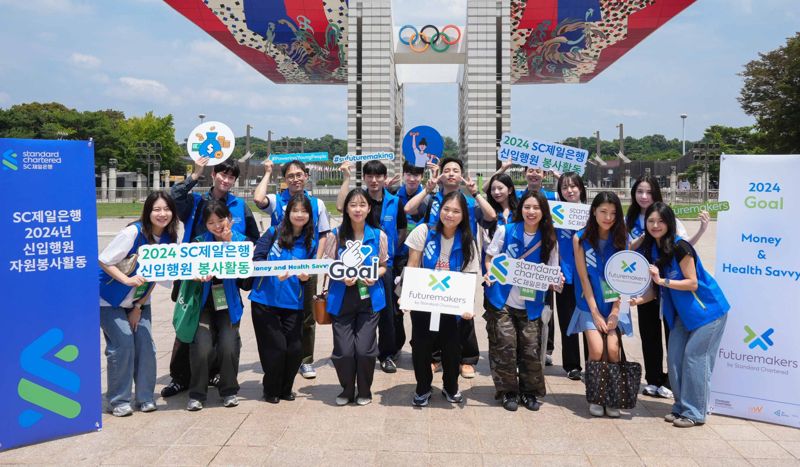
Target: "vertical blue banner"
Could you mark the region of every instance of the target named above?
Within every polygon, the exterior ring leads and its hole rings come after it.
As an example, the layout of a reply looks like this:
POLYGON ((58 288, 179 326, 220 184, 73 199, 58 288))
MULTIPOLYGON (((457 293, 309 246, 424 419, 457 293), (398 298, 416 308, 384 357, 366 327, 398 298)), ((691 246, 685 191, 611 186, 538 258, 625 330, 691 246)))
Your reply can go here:
POLYGON ((0 252, 0 277, 3 305, 0 309, 3 324, 0 328, 0 412, 3 422, 0 426, 0 450, 99 429, 101 425, 101 403, 99 330, 98 253, 94 170, 94 148, 92 142, 9 139, 0 139, 0 184, 6 193, 0 207, 0 229, 4 245, 0 252))

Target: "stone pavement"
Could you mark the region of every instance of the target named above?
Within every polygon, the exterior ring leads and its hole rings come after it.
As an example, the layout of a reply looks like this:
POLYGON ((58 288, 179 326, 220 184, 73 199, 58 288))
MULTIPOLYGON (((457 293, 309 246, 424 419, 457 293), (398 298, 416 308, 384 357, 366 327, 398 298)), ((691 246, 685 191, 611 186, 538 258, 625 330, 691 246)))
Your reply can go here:
MULTIPOLYGON (((560 348, 556 338, 555 366, 545 368, 548 394, 540 411, 505 412, 492 397, 494 392, 486 356, 487 344, 484 319, 475 318, 482 355, 474 380, 459 380, 467 404, 453 407, 435 391, 431 406, 420 410, 409 405, 415 385, 408 344, 404 347, 397 374, 384 374, 376 367, 372 405, 336 407, 333 402, 340 389, 329 357, 332 346, 330 326, 317 327, 316 367, 318 374, 315 380, 296 379, 297 400, 273 405, 260 401, 262 376, 248 306, 241 325, 240 406, 225 409, 212 388, 205 410, 193 413, 185 412, 186 392, 167 400, 157 398, 158 412, 122 418, 103 415, 103 430, 0 453, 0 464, 257 465, 343 465, 347 466, 406 465, 662 465, 737 466, 800 465, 800 430, 721 416, 710 416, 707 425, 681 430, 661 421, 670 408, 670 401, 641 396, 636 409, 615 420, 589 417, 583 383, 567 380, 559 364, 560 348)), ((166 288, 158 288, 154 300, 154 333, 158 354, 158 391, 169 382, 168 366, 174 333, 171 324, 172 305, 166 288)), ((713 272, 715 223, 699 244, 699 252, 713 272)), ((100 221, 101 248, 115 232, 128 221, 106 220, 100 221)), ((629 358, 641 362, 641 347, 637 336, 624 340, 629 358)), ((441 372, 434 377, 434 388, 441 388, 441 372)), ((690 233, 697 227, 687 222, 690 233)), ((406 323, 410 336, 410 319, 406 323)))

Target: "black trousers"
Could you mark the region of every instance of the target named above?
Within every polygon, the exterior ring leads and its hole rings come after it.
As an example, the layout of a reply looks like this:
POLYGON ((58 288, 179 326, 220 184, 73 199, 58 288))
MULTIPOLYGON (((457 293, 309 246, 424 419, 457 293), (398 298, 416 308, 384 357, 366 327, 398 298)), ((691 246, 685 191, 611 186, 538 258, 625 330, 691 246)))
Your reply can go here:
POLYGON ((393 289, 394 289, 392 269, 387 268, 386 272, 382 278, 386 300, 386 306, 380 313, 378 328, 378 345, 379 353, 378 357, 381 362, 395 354, 397 350, 396 345, 395 320, 395 303, 393 289))
POLYGON ((189 355, 190 351, 190 344, 181 342, 176 336, 174 342, 169 367, 171 379, 175 382, 185 387, 189 385, 191 377, 190 359, 189 355))
MULTIPOLYGON (((433 378, 433 373, 431 367, 433 360, 433 352, 438 341, 441 351, 441 359, 443 374, 443 387, 451 395, 458 393, 458 381, 462 351, 460 341, 460 327, 455 315, 441 314, 439 332, 429 330, 431 313, 425 312, 411 311, 412 333, 412 359, 416 382, 416 395, 423 395, 430 391, 433 378)), ((461 322, 474 320, 462 320, 461 322)))
POLYGON ((312 364, 314 360, 313 358, 315 342, 315 330, 316 324, 313 313, 313 297, 317 292, 317 275, 311 275, 308 281, 305 282, 302 328, 302 335, 301 339, 302 345, 302 364, 312 364))
POLYGON ((638 306, 638 327, 641 338, 645 373, 645 379, 648 384, 658 386, 665 386, 669 387, 669 381, 668 374, 664 373, 663 360, 663 350, 662 331, 663 330, 665 342, 669 342, 669 330, 667 326, 663 326, 660 314, 660 300, 657 299, 638 306))
POLYGON ((375 368, 375 363, 378 352, 376 335, 379 319, 379 313, 373 312, 369 298, 361 300, 356 285, 346 288, 340 313, 332 318, 333 344, 333 350, 331 358, 337 373, 338 378, 343 390, 340 396, 353 401, 356 396, 361 397, 370 398, 375 368))
MULTIPOLYGON (((563 369, 567 372, 575 369, 582 370, 580 354, 580 346, 577 334, 567 335, 567 330, 576 306, 576 302, 573 284, 564 284, 562 292, 555 294, 556 305, 561 338, 562 352, 562 363, 563 369)), ((584 343, 584 360, 588 360, 588 347, 585 336, 581 333, 584 343)), ((551 326, 554 320, 550 320, 551 326)))
POLYGON ((209 376, 209 372, 214 362, 214 355, 219 365, 220 380, 218 386, 220 396, 224 397, 237 394, 239 389, 238 380, 238 372, 241 343, 239 332, 239 323, 235 324, 231 323, 228 310, 216 311, 207 304, 201 312, 198 326, 194 340, 190 346, 190 353, 191 375, 189 393, 190 398, 202 401, 206 400, 209 376))
MULTIPOLYGON (((402 349, 405 344, 406 338, 406 334, 404 326, 404 314, 403 314, 399 304, 399 296, 395 294, 393 290, 391 295, 389 295, 393 300, 395 304, 394 324, 395 338, 395 353, 398 353, 402 349)), ((399 277, 407 264, 408 260, 407 256, 403 257, 395 257, 393 267, 393 273, 394 277, 399 277)))
POLYGON ((293 310, 266 306, 256 302, 252 302, 252 319, 258 347, 259 358, 264 374, 262 381, 264 397, 277 397, 291 394, 294 380, 302 360, 302 345, 301 341, 303 310, 293 310))
POLYGON ((461 319, 458 324, 458 330, 460 338, 461 356, 461 364, 475 365, 478 363, 480 354, 475 329, 475 323, 474 319, 467 320, 461 319))

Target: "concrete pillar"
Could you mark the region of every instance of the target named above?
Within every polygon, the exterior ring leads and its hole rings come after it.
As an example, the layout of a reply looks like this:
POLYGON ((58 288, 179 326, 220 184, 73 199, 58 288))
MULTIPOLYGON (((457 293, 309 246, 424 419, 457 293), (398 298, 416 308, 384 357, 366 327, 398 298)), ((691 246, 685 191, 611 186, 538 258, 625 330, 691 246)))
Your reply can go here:
POLYGON ((136 184, 137 188, 136 191, 136 198, 140 200, 144 199, 146 196, 146 177, 142 173, 141 169, 137 169, 137 173, 136 184))
POLYGON ((152 191, 156 191, 160 189, 160 162, 154 162, 152 168, 152 188, 151 186, 152 191))
POLYGON ((677 187, 678 189, 677 180, 677 170, 676 166, 671 166, 670 179, 670 204, 675 204, 677 199, 677 187))
POLYGON ((624 180, 623 178, 622 188, 629 188, 632 186, 631 173, 630 169, 626 168, 624 172, 624 180))
POLYGON ((112 158, 109 159, 108 180, 108 202, 116 202, 117 174, 117 159, 112 158))
POLYGON ((166 190, 169 186, 170 172, 170 170, 162 170, 161 173, 161 180, 163 181, 162 185, 166 190))
POLYGON ((106 202, 108 201, 108 167, 104 165, 101 168, 101 186, 100 197, 101 201, 106 202))

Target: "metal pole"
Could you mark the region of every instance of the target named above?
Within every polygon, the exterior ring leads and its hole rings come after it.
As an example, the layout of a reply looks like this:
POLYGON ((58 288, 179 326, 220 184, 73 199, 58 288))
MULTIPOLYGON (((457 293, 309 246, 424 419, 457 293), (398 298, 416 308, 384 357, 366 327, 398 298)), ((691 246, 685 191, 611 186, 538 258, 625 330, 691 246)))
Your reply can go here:
POLYGON ((687 114, 681 114, 682 124, 682 155, 686 155, 686 147, 685 128, 685 123, 687 116, 687 114))

